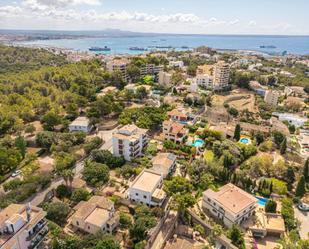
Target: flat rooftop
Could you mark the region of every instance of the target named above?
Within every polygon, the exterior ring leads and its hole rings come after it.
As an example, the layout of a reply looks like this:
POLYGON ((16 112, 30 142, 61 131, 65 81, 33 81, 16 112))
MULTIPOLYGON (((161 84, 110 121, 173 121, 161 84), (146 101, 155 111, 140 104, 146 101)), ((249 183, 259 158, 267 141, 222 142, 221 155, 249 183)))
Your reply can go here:
POLYGON ((144 171, 140 173, 133 183, 131 187, 132 188, 141 190, 147 192, 153 192, 156 188, 158 184, 161 179, 162 175, 155 172, 147 170, 144 170, 144 171))

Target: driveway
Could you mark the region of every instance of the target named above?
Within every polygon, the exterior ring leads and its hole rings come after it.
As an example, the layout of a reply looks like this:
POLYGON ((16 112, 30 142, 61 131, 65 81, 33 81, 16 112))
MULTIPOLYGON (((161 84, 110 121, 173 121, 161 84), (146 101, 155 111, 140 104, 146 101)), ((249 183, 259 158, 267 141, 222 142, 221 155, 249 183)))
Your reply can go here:
POLYGON ((299 231, 299 233, 302 239, 308 239, 309 227, 309 212, 305 212, 301 211, 296 207, 294 207, 295 216, 299 221, 300 219, 301 225, 299 231))

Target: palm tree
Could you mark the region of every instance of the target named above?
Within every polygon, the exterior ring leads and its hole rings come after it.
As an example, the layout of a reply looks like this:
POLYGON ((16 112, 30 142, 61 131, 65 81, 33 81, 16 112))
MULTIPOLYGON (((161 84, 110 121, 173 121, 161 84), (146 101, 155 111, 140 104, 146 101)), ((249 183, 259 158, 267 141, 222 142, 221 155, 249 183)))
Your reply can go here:
POLYGON ((60 171, 62 172, 60 173, 64 180, 66 184, 67 187, 68 185, 68 181, 70 184, 70 188, 72 187, 72 183, 74 178, 74 174, 72 170, 71 169, 67 169, 67 170, 60 171))

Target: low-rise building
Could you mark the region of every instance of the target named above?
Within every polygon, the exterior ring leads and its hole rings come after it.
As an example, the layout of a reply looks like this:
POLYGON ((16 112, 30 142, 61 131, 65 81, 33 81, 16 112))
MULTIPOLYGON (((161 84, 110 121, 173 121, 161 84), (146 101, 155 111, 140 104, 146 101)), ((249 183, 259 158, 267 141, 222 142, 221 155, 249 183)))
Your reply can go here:
POLYGON ((263 238, 267 236, 275 236, 279 237, 285 234, 285 227, 284 220, 281 214, 271 213, 265 213, 264 210, 262 211, 257 211, 254 217, 254 224, 250 226, 249 225, 250 232, 251 231, 253 236, 259 238, 263 238))
POLYGON ((152 165, 153 165, 151 169, 156 172, 162 174, 164 178, 173 173, 176 167, 176 160, 177 156, 172 153, 158 153, 152 160, 152 165))
POLYGON ((283 134, 287 136, 291 135, 290 134, 288 127, 281 121, 277 118, 275 117, 271 117, 270 121, 271 127, 271 132, 277 131, 282 133, 283 134))
POLYGON ((127 125, 119 129, 113 133, 112 144, 113 142, 113 155, 116 156, 122 156, 128 161, 130 161, 135 158, 142 155, 142 151, 145 146, 146 146, 148 142, 147 133, 148 129, 142 129, 133 124, 129 125, 127 125))
POLYGON ((119 216, 115 213, 114 203, 108 199, 102 196, 93 196, 87 201, 82 201, 74 208, 76 212, 75 212, 71 218, 71 225, 83 231, 91 234, 95 234, 99 232, 103 232, 112 233, 119 224, 119 216))
POLYGON ((254 91, 257 94, 261 96, 265 96, 267 89, 267 87, 263 86, 257 81, 250 81, 249 85, 250 89, 254 91))
POLYGON ((308 97, 308 94, 305 92, 303 87, 291 86, 287 86, 286 88, 285 86, 284 93, 288 96, 292 96, 297 97, 304 98, 308 97))
POLYGON ((87 133, 88 133, 92 130, 93 126, 90 124, 90 120, 86 117, 77 117, 69 126, 69 130, 70 132, 77 131, 81 131, 87 133))
POLYGON ((304 126, 308 119, 306 117, 302 117, 298 115, 290 113, 278 113, 276 112, 272 114, 273 116, 278 117, 280 121, 286 121, 290 124, 295 126, 296 128, 304 126))
POLYGON ((183 68, 184 66, 184 62, 182 61, 170 61, 169 64, 170 67, 177 68, 183 68))
POLYGON ((229 227, 235 224, 240 224, 246 220, 254 214, 256 207, 256 203, 257 199, 248 193, 239 188, 233 184, 229 183, 220 188, 219 192, 214 192, 213 190, 209 189, 204 192, 203 195, 202 207, 209 212, 216 218, 221 220, 225 225, 229 227))
POLYGON ((166 193, 161 189, 163 184, 163 175, 154 171, 148 170, 143 170, 136 178, 130 187, 128 191, 128 197, 132 202, 141 203, 146 205, 150 207, 161 206, 166 198, 166 193))
POLYGON ((167 140, 180 144, 184 142, 184 140, 188 133, 188 131, 185 127, 185 125, 175 122, 171 120, 167 120, 163 122, 163 135, 165 140, 167 140))
POLYGON ((102 97, 106 95, 108 93, 116 94, 114 93, 118 92, 118 89, 116 87, 112 86, 107 86, 109 87, 106 87, 100 91, 101 92, 97 94, 97 97, 102 97))
POLYGON ((264 97, 264 101, 268 104, 273 106, 277 106, 279 97, 280 97, 280 93, 278 91, 268 90, 267 90, 264 97))
POLYGON ((40 208, 33 206, 29 204, 25 205, 17 204, 11 204, 4 209, 0 211, 0 249, 32 249, 36 248, 44 239, 48 233, 47 222, 45 218, 46 212, 40 208))

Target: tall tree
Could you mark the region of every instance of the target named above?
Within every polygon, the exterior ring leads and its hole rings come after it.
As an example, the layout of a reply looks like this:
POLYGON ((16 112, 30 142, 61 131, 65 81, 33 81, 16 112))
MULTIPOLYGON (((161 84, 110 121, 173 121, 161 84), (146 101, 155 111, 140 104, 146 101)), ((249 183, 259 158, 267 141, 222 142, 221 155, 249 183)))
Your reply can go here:
POLYGON ((26 153, 26 148, 27 144, 24 138, 24 136, 23 138, 20 134, 15 140, 15 145, 18 149, 19 150, 21 155, 22 155, 22 158, 24 158, 26 153))
POLYGON ((285 137, 284 139, 280 145, 280 152, 282 155, 286 153, 287 145, 287 140, 285 137))
POLYGON ((305 177, 303 176, 302 176, 299 181, 297 185, 297 186, 295 194, 298 197, 303 197, 306 191, 305 181, 305 177))
POLYGON ((306 182, 309 182, 309 159, 308 157, 304 165, 303 174, 304 177, 306 182))
POLYGON ((234 135, 234 139, 237 141, 239 141, 240 138, 241 128, 239 124, 237 124, 235 128, 234 135))

